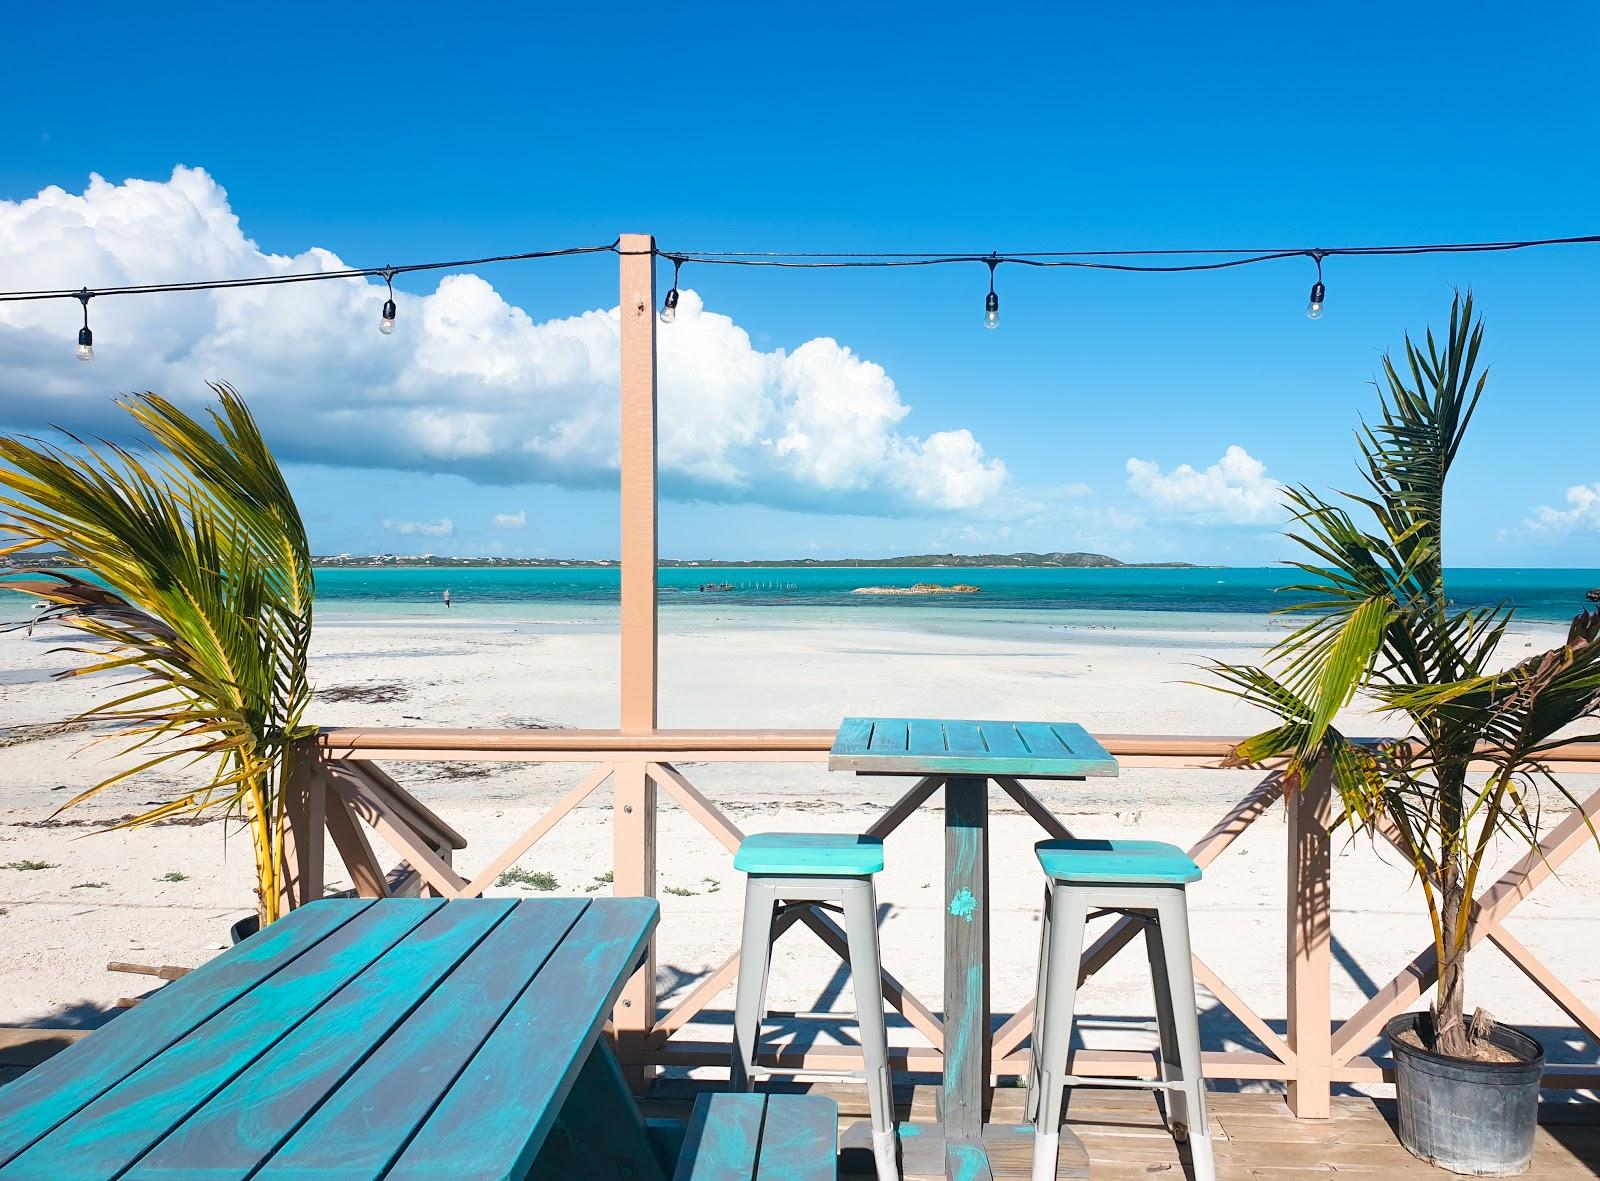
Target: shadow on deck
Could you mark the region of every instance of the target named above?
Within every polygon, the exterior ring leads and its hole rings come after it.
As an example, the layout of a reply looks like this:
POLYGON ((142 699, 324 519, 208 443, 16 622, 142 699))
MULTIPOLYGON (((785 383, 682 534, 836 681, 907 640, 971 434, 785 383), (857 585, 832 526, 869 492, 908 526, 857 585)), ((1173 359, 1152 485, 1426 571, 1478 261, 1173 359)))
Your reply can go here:
MULTIPOLYGON (((1398 1144, 1392 1125, 1393 1103, 1356 1096, 1335 1096, 1330 1120, 1296 1121, 1278 1094, 1214 1092, 1208 1099, 1220 1181, 1267 1177, 1280 1181, 1334 1177, 1369 1178, 1452 1177, 1413 1158, 1398 1144)), ((1095 1181, 1125 1181, 1188 1177, 1187 1162, 1164 1129, 1152 1094, 1130 1090, 1078 1089, 1070 1100, 1066 1120, 1087 1147, 1089 1174, 1095 1181)), ((1527 1176, 1542 1181, 1575 1181, 1600 1177, 1600 1106, 1590 1103, 1544 1104, 1533 1165, 1527 1176)), ((88 1032, 79 1029, 0 1029, 0 1088, 88 1032)), ((643 1103, 647 1116, 685 1120, 696 1095, 719 1087, 719 1083, 663 1079, 656 1082, 643 1103)), ((774 1088, 830 1094, 839 1103, 841 1130, 868 1117, 864 1089, 851 1084, 814 1084, 774 1088)), ((918 1085, 896 1089, 900 1120, 933 1121, 938 1087, 918 1085)), ((993 1118, 998 1122, 1021 1122, 1023 1090, 1006 1086, 995 1091, 993 1118)), ((870 1163, 845 1155, 840 1177, 870 1176, 870 1163)), ((1062 1154, 1060 1177, 1083 1177, 1083 1164, 1062 1154)), ((934 1181, 908 1173, 904 1181, 934 1181)))

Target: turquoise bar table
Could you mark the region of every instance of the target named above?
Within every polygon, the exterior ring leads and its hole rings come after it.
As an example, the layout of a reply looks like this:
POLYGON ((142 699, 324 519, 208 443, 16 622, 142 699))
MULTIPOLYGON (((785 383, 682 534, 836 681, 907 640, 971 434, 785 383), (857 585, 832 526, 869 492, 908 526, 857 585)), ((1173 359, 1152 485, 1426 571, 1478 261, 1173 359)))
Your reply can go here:
POLYGON ((969 721, 854 717, 843 720, 830 754, 829 768, 867 774, 943 778, 945 838, 944 951, 944 1070, 939 1127, 901 1138, 907 1172, 938 1171, 941 1156, 946 1177, 974 1181, 993 1176, 1028 1175, 1032 1130, 985 1125, 991 1042, 990 975, 988 904, 988 787, 991 779, 1070 779, 1118 775, 1118 763, 1079 724, 1059 722, 969 721))
POLYGON ((0 1180, 293 1178, 338 1181, 606 1176, 662 1181, 640 1114, 600 1030, 658 920, 653 899, 456 900, 386 899, 313 901, 157 993, 0 1091, 0 1180))

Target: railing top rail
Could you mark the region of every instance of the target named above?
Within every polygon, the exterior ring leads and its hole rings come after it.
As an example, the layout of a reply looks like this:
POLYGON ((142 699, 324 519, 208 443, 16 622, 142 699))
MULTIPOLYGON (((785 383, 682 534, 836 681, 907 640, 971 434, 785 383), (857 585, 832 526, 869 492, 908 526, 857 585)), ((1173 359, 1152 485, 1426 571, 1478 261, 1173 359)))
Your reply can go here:
MULTIPOLYGON (((329 727, 321 729, 316 741, 323 751, 342 757, 361 757, 363 752, 433 751, 445 756, 474 754, 557 753, 616 755, 704 752, 816 753, 830 750, 835 731, 824 729, 659 729, 643 733, 608 729, 459 729, 379 727, 329 727)), ((1133 765, 1219 766, 1243 737, 1194 735, 1099 734, 1095 735, 1111 754, 1133 765)), ((1573 770, 1600 770, 1600 742, 1571 742, 1549 752, 1547 762, 1573 770)))

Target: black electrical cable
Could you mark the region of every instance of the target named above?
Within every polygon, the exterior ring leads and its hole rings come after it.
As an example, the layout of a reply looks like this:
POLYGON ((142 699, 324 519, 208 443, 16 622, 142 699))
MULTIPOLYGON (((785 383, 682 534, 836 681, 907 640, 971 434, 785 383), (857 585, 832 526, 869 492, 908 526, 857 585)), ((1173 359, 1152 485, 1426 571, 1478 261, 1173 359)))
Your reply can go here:
POLYGON ((0 302, 184 292, 272 286, 329 280, 381 277, 391 284, 395 275, 599 253, 651 253, 674 263, 675 274, 685 263, 793 269, 890 268, 982 263, 993 269, 1002 263, 1041 268, 1072 268, 1142 273, 1175 273, 1213 271, 1299 257, 1320 261, 1333 256, 1405 256, 1427 254, 1500 252, 1543 247, 1600 243, 1600 234, 1567 237, 1494 241, 1310 248, 1196 248, 1062 251, 914 253, 852 252, 621 251, 619 239, 608 244, 514 253, 456 260, 231 279, 85 288, 0 292, 0 302), (1213 261, 1160 264, 1105 261, 1120 258, 1207 258, 1213 261))
MULTIPOLYGON (((409 273, 447 269, 462 269, 489 264, 572 256, 617 251, 616 241, 610 244, 516 253, 468 259, 380 267, 352 268, 330 271, 219 280, 114 286, 91 289, 94 296, 180 292, 271 286, 336 279, 390 277, 409 273)), ((78 289, 0 292, 0 302, 6 302, 80 297, 78 289)))

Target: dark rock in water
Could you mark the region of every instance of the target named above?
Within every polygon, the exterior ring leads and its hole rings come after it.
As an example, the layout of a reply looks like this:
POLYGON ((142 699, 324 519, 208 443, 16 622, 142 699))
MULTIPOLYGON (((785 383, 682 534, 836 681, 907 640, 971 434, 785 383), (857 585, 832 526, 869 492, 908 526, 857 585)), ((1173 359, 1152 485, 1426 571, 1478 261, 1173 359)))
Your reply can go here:
POLYGON ((1600 603, 1600 588, 1594 588, 1586 592, 1586 599, 1590 602, 1600 603))

